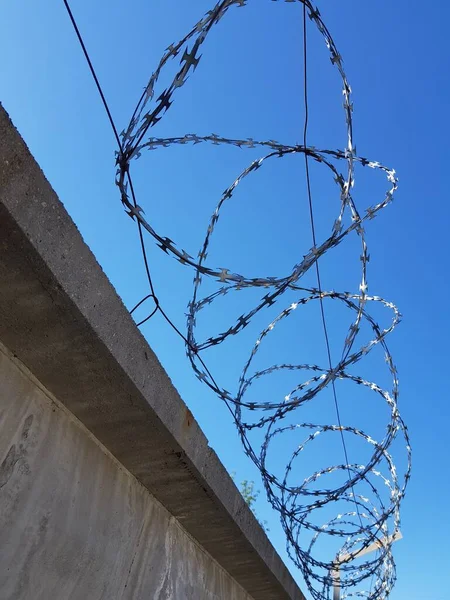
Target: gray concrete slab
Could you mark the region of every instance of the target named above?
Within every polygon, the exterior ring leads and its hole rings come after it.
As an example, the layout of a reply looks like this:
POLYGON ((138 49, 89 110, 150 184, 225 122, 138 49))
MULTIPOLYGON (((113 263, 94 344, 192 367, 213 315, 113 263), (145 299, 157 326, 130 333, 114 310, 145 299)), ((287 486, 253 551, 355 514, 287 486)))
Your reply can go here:
POLYGON ((185 530, 179 523, 98 441, 60 402, 49 393, 7 349, 0 344, 0 458, 0 501, 0 599, 9 600, 252 600, 247 593, 185 530))
POLYGON ((0 339, 30 370, 87 428, 161 503, 199 543, 255 600, 304 599, 303 595, 241 496, 154 354, 132 319, 3 109, 0 109, 0 339))

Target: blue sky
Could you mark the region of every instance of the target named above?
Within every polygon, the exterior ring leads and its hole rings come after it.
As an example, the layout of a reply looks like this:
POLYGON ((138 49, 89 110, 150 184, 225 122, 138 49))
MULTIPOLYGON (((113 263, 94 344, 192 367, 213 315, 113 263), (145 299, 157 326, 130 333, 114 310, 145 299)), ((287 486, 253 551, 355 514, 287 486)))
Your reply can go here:
MULTIPOLYGON (((429 8, 418 2, 363 2, 332 0, 318 5, 341 53, 353 92, 355 137, 357 153, 395 168, 401 182, 393 203, 368 225, 369 291, 393 301, 403 313, 403 322, 387 340, 400 374, 400 411, 409 427, 413 449, 413 475, 402 510, 403 541, 395 545, 398 579, 392 600, 443 600, 449 563, 448 474, 448 419, 447 386, 449 318, 445 303, 449 294, 447 237, 450 218, 446 164, 448 154, 449 54, 446 25, 450 12, 446 2, 429 8)), ((0 99, 107 274, 129 309, 148 292, 134 223, 124 214, 114 180, 115 140, 61 0, 41 3, 18 0, 0 6, 0 51, 3 56, 0 99)), ((301 143, 303 126, 301 7, 294 4, 254 1, 247 8, 231 10, 207 40, 200 64, 152 135, 215 134, 238 138, 275 139, 288 144, 301 143)), ((204 0, 100 1, 93 3, 72 0, 73 9, 119 129, 125 128, 142 90, 166 47, 181 38, 212 4, 204 0)), ((212 264, 259 275, 285 275, 311 246, 303 163, 298 156, 272 162, 266 170, 245 182, 221 219, 211 253, 212 264)), ((200 247, 211 214, 222 192, 259 152, 202 145, 150 151, 132 165, 139 201, 155 228, 195 255, 200 247)), ((252 479, 261 487, 256 469, 243 454, 230 417, 218 399, 192 376, 182 343, 158 316, 141 329, 227 468, 241 479, 252 479)), ((309 26, 310 118, 309 143, 322 148, 343 148, 346 142, 340 81, 319 34, 309 26)), ((310 304, 277 335, 264 356, 270 364, 284 360, 324 363, 325 349, 317 305, 310 304)), ((156 287, 164 308, 183 331, 193 274, 160 251, 149 238, 147 245, 156 287)), ((221 375, 224 387, 234 386, 257 333, 269 320, 265 317, 250 330, 207 357, 213 371, 221 375)), ((358 248, 350 242, 322 260, 323 288, 358 292, 358 248)), ((310 167, 319 239, 328 233, 339 202, 335 185, 322 167, 310 167)), ((198 326, 210 335, 251 306, 255 294, 244 292, 210 309, 198 326)), ((360 409, 349 411, 356 394, 344 387, 339 392, 343 420, 380 424, 386 415, 364 397, 360 409)), ((380 173, 357 172, 354 197, 362 209, 380 200, 387 186, 380 173)), ((327 308, 332 350, 339 353, 350 318, 333 307, 327 308)), ((283 533, 261 494, 256 510, 268 522, 273 543, 285 558, 283 533)), ((334 422, 332 400, 327 394, 310 409, 319 422, 334 422)), ((387 382, 382 360, 372 357, 359 373, 383 384, 387 382)), ((286 381, 274 379, 260 393, 286 395, 286 381)), ((331 446, 319 448, 302 473, 333 450, 331 446)), ((273 456, 275 462, 285 460, 282 447, 273 456)), ((379 310, 376 318, 389 319, 390 315, 379 310)))

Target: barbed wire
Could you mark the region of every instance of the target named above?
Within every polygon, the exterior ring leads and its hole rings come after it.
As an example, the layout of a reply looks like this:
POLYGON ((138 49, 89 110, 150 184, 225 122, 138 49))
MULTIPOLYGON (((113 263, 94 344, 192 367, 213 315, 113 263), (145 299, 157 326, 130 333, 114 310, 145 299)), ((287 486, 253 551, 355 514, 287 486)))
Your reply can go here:
MULTIPOLYGON (((394 304, 368 292, 367 274, 369 258, 364 226, 391 202, 398 183, 395 171, 375 161, 357 155, 353 139, 351 88, 344 70, 342 59, 318 9, 308 0, 284 0, 299 3, 322 36, 341 79, 347 139, 343 150, 319 149, 306 144, 306 121, 303 145, 282 144, 274 140, 234 139, 215 134, 199 135, 192 133, 177 137, 150 137, 148 132, 170 108, 177 90, 185 84, 200 62, 200 49, 212 29, 232 7, 244 7, 248 0, 222 0, 200 20, 182 40, 168 47, 148 83, 118 144, 116 181, 126 213, 137 223, 151 292, 132 309, 131 314, 149 298, 156 304, 150 315, 137 324, 142 324, 159 311, 185 342, 187 355, 195 373, 226 405, 232 414, 245 451, 260 471, 269 502, 279 514, 286 537, 289 556, 300 570, 314 600, 329 600, 336 585, 340 590, 341 598, 356 596, 376 600, 388 598, 397 577, 391 548, 400 528, 399 508, 410 476, 411 452, 407 429, 398 410, 398 374, 385 339, 400 321, 400 314, 394 304), (296 154, 310 159, 329 169, 337 186, 340 203, 329 237, 316 244, 313 220, 313 245, 289 273, 279 276, 251 276, 212 266, 207 261, 210 244, 224 204, 231 199, 238 184, 272 159, 296 154), (195 255, 179 248, 174 241, 155 230, 136 199, 130 172, 131 161, 138 159, 143 151, 200 143, 266 150, 264 156, 252 161, 223 193, 210 219, 200 251, 195 255), (319 301, 328 345, 323 302, 335 300, 352 311, 354 316, 344 343, 340 360, 333 366, 328 346, 329 366, 325 367, 317 364, 277 364, 263 370, 253 370, 255 358, 274 329, 299 308, 313 301, 319 301), (274 304, 287 292, 300 294, 259 335, 244 366, 234 394, 219 385, 200 354, 241 332, 258 313, 274 304), (193 295, 188 307, 186 336, 182 334, 163 310, 154 289, 145 250, 143 232, 150 234, 162 250, 195 272, 193 295), (388 409, 390 418, 383 438, 378 441, 357 427, 341 424, 335 389, 335 381, 346 381, 375 393, 388 409), (318 260, 350 235, 358 236, 361 246, 361 277, 358 293, 321 290, 318 260), (232 326, 201 341, 196 338, 196 321, 201 310, 226 294, 247 288, 261 288, 264 293, 254 308, 240 316, 232 326), (344 447, 345 461, 317 470, 301 482, 292 479, 292 470, 301 455, 318 437, 339 433, 344 447), (388 185, 384 197, 361 213, 352 196, 356 165, 384 172, 388 185), (267 402, 249 401, 246 395, 255 382, 272 374, 290 371, 307 377, 279 401, 267 402), (303 422, 293 424, 282 420, 294 416, 329 386, 333 387, 338 425, 303 422), (377 347, 382 349, 392 381, 390 392, 368 379, 349 373, 350 369, 377 347), (290 457, 281 477, 269 467, 268 456, 276 439, 290 432, 305 436, 290 457), (365 442, 371 449, 370 457, 362 464, 349 462, 343 434, 365 442), (167 63, 179 56, 181 65, 170 83, 154 102, 155 86, 167 63), (406 452, 404 473, 399 477, 390 451, 396 438, 402 438, 406 452), (372 304, 379 304, 393 312, 391 325, 382 329, 367 309, 372 304), (324 538, 339 540, 339 550, 327 560, 316 558, 315 550, 324 538), (341 472, 347 475, 345 483, 322 489, 316 485, 320 478, 341 472), (318 288, 303 288, 299 282, 313 267, 317 270, 318 288), (220 283, 219 289, 205 296, 199 296, 204 276, 220 283), (371 340, 354 349, 365 323, 373 333, 371 340), (263 432, 258 449, 250 442, 249 435, 254 429, 263 432), (361 556, 376 541, 375 559, 361 560, 361 556), (321 521, 331 506, 348 507, 321 521), (260 416, 248 421, 248 414, 260 416), (343 164, 345 176, 338 167, 343 164)), ((81 38, 65 1, 114 130, 115 126, 81 38)), ((304 42, 306 48, 306 22, 304 42)))

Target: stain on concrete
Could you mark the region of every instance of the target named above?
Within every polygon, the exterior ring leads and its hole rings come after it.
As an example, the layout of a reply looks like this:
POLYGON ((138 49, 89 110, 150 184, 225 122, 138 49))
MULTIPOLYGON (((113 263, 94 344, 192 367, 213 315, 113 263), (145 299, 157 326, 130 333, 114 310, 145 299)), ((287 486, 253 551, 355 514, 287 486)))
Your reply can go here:
POLYGON ((34 416, 35 415, 31 414, 25 419, 24 425, 22 431, 22 436, 21 436, 23 440, 27 440, 31 426, 33 422, 34 416))
MULTIPOLYGON (((5 457, 0 466, 0 489, 6 485, 12 476, 16 466, 20 461, 25 459, 27 452, 25 441, 27 441, 34 416, 31 413, 25 420, 23 426, 21 436, 21 440, 18 446, 15 443, 11 445, 5 457)), ((29 472, 28 466, 25 462, 23 466, 25 472, 29 472)))
POLYGON ((194 421, 194 417, 191 411, 186 407, 185 410, 185 416, 184 421, 183 423, 185 428, 189 429, 193 423, 194 421))
POLYGON ((16 446, 14 443, 9 449, 7 454, 0 466, 0 488, 6 485, 13 473, 15 465, 16 465, 20 457, 20 456, 16 451, 16 446))

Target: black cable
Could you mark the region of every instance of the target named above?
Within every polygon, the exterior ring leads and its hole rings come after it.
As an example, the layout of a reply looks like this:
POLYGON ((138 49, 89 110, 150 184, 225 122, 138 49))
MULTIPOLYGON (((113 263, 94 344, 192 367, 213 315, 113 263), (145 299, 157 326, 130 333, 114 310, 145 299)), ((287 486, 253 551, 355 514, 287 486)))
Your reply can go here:
MULTIPOLYGON (((303 40, 304 74, 304 99, 305 115, 303 135, 303 147, 307 148, 307 133, 309 116, 308 105, 308 83, 307 60, 307 41, 306 10, 306 3, 303 1, 303 40)), ((306 177, 307 189, 312 237, 314 248, 316 248, 316 241, 315 224, 310 180, 308 156, 307 152, 304 152, 306 177)), ((351 480, 350 465, 342 427, 334 376, 331 382, 336 413, 348 473, 349 483, 351 480)), ((329 338, 327 327, 323 299, 320 295, 319 300, 321 317, 326 345, 330 374, 333 370, 329 338)), ((322 289, 318 257, 315 262, 318 290, 321 295, 322 289)), ((353 498, 362 530, 364 528, 356 499, 353 484, 352 486, 353 498)))
MULTIPOLYGON (((156 305, 151 314, 137 324, 138 327, 149 320, 155 313, 159 311, 170 326, 184 341, 187 346, 194 352, 213 383, 217 388, 217 383, 203 360, 195 349, 167 315, 160 305, 158 297, 156 295, 151 275, 143 236, 141 222, 137 220, 140 241, 143 259, 151 293, 146 296, 134 306, 130 313, 131 314, 147 299, 152 298, 156 305)), ((65 6, 75 31, 99 93, 121 152, 122 152, 122 147, 118 133, 107 102, 96 74, 80 32, 67 0, 63 0, 65 6)), ((134 206, 137 207, 137 203, 133 185, 129 170, 126 170, 134 206)), ((234 418, 234 414, 228 403, 226 405, 234 418)))
MULTIPOLYGON (((145 243, 143 235, 141 222, 137 218, 137 223, 142 254, 145 268, 152 296, 154 297, 157 310, 159 307, 159 302, 156 296, 149 267, 145 243)), ((130 189, 134 206, 137 209, 137 203, 133 185, 129 169, 127 169, 127 175, 130 186, 130 189)))
POLYGON ((79 30, 69 5, 67 0, 63 0, 65 6, 80 44, 94 80, 106 111, 118 145, 122 152, 122 147, 118 133, 109 108, 101 87, 92 64, 88 53, 79 30))
MULTIPOLYGON (((141 222, 137 220, 138 229, 142 255, 151 293, 146 296, 131 309, 130 315, 147 299, 152 298, 156 305, 153 311, 144 319, 137 324, 138 327, 149 320, 155 313, 159 311, 170 326, 181 338, 197 356, 200 362, 215 386, 217 387, 217 383, 203 360, 195 349, 167 315, 160 305, 159 300, 156 294, 152 279, 145 246, 141 222)), ((123 151, 122 145, 110 110, 82 37, 72 12, 69 5, 68 0, 63 0, 65 6, 85 57, 96 85, 115 136, 118 145, 121 152, 123 151)), ((130 187, 131 194, 134 206, 137 207, 137 202, 133 184, 128 167, 126 172, 130 187)), ((231 408, 227 403, 228 408, 232 412, 231 408)))
MULTIPOLYGON (((137 220, 141 249, 145 268, 151 292, 135 305, 130 312, 131 315, 146 299, 153 298, 156 306, 152 313, 143 320, 137 324, 138 326, 149 320, 158 310, 172 328, 185 342, 194 351, 189 342, 167 315, 160 306, 158 297, 156 296, 149 266, 141 224, 139 220, 137 220)), ((106 111, 120 150, 122 153, 122 147, 118 133, 107 102, 80 32, 67 0, 63 0, 65 6, 77 36, 87 62, 106 111)), ((136 197, 129 169, 126 172, 130 187, 131 194, 134 206, 137 207, 136 197)), ((200 361, 211 377, 215 385, 216 385, 209 371, 201 358, 199 357, 200 361)))
MULTIPOLYGON (((76 34, 100 96, 121 153, 124 151, 110 110, 101 86, 84 42, 72 12, 67 0, 63 0, 66 9, 76 34)), ((155 293, 151 275, 143 236, 141 222, 137 220, 141 249, 145 268, 151 292, 145 299, 152 297, 155 302, 155 308, 152 313, 139 323, 138 326, 150 319, 159 309, 159 301, 155 293)), ((126 172, 130 187, 131 193, 134 206, 137 207, 137 203, 132 180, 128 168, 126 172)), ((141 300, 130 312, 131 314, 145 300, 141 300)))

